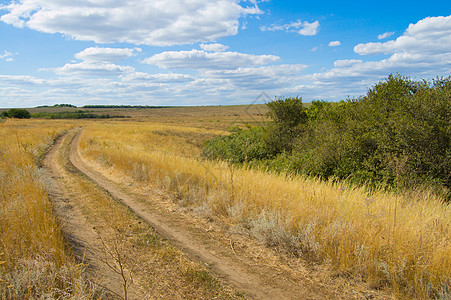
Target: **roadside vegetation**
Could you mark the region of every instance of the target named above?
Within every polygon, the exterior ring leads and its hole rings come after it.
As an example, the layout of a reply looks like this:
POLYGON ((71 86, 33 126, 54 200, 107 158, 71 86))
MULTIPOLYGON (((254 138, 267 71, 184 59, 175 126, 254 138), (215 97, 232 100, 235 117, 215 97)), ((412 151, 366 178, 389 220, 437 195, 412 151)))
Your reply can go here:
POLYGON ((451 210, 442 199, 431 193, 418 190, 407 194, 392 194, 376 188, 370 192, 364 187, 351 186, 342 183, 274 173, 233 165, 226 162, 202 160, 202 149, 187 141, 189 137, 202 139, 205 129, 151 124, 116 123, 91 126, 84 131, 80 145, 85 156, 100 163, 106 168, 122 172, 124 176, 168 192, 176 203, 188 207, 209 217, 216 217, 231 228, 241 228, 269 246, 276 247, 292 255, 305 258, 313 263, 329 264, 338 271, 366 281, 374 289, 391 288, 395 294, 413 297, 437 297, 449 294, 449 282, 451 266, 451 210), (155 132, 167 131, 167 136, 155 132))
POLYGON ((281 98, 267 104, 272 123, 266 126, 255 127, 215 139, 207 143, 204 153, 206 157, 260 168, 287 174, 301 175, 365 186, 369 188, 385 189, 393 191, 417 189, 433 191, 451 200, 451 78, 429 81, 414 81, 398 75, 392 76, 370 89, 366 95, 356 99, 334 103, 315 101, 308 108, 304 107, 300 98, 281 98))
POLYGON ((40 168, 40 164, 47 149, 60 134, 71 126, 60 123, 47 124, 41 121, 26 121, 10 119, 0 125, 0 299, 87 299, 95 296, 95 289, 82 275, 82 266, 76 263, 68 250, 58 222, 52 212, 52 208, 47 193, 49 181, 44 171, 40 168))

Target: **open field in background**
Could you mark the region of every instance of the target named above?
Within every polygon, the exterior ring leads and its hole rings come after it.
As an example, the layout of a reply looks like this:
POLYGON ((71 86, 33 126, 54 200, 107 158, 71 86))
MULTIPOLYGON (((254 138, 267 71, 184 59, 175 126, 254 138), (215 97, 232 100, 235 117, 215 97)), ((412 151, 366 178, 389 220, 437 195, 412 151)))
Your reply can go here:
MULTIPOLYGON (((46 136, 54 136, 61 130, 80 123, 85 127, 80 144, 83 156, 102 165, 104 169, 121 173, 123 177, 168 192, 175 202, 206 216, 215 218, 227 225, 230 230, 246 232, 267 245, 307 259, 314 264, 329 265, 344 275, 364 279, 372 288, 392 290, 396 297, 445 299, 450 296, 451 258, 451 208, 434 196, 422 191, 412 191, 407 195, 395 195, 378 191, 368 194, 365 189, 323 182, 302 177, 291 177, 231 166, 222 162, 206 161, 201 155, 204 142, 218 135, 228 134, 227 129, 232 126, 258 125, 267 121, 265 106, 191 107, 152 109, 95 109, 100 113, 128 115, 133 119, 77 121, 32 120, 22 121, 9 120, 1 124, 0 155, 13 158, 1 161, 2 183, 2 217, 10 199, 20 199, 21 191, 10 193, 16 183, 4 184, 3 178, 22 178, 22 168, 35 165, 30 149, 52 141, 46 136)), ((5 257, 4 240, 1 236, 0 245, 4 254, 0 259, 7 262, 0 266, 2 272, 16 260, 13 256, 5 257)), ((42 195, 43 188, 30 174, 30 185, 37 183, 38 189, 27 189, 26 193, 42 195)), ((10 222, 14 221, 17 215, 28 214, 27 210, 15 212, 10 222)), ((13 227, 5 226, 2 219, 1 227, 2 233, 13 227)), ((48 207, 47 201, 38 200, 39 206, 48 207)), ((34 250, 34 257, 41 257, 38 251, 34 250)), ((69 108, 54 108, 61 112, 69 108)), ((46 112, 50 108, 38 108, 46 112)))
MULTIPOLYGON (((49 107, 33 108, 27 109, 31 114, 36 113, 46 113, 75 112, 79 110, 100 115, 107 114, 111 116, 125 116, 130 117, 137 121, 149 121, 168 124, 179 124, 196 127, 212 129, 227 129, 232 125, 240 125, 244 127, 246 123, 250 125, 257 125, 268 121, 266 114, 268 110, 265 104, 257 104, 253 105, 217 106, 189 107, 146 108, 91 108, 57 107, 49 107)), ((7 111, 7 109, 0 109, 0 111, 7 111)))
POLYGON ((392 288, 395 294, 419 297, 433 297, 448 294, 451 265, 451 209, 439 199, 427 193, 419 191, 397 196, 379 191, 368 194, 364 188, 353 188, 300 177, 288 177, 242 168, 231 167, 225 163, 206 161, 201 158, 201 141, 222 132, 215 129, 207 130, 197 124, 193 127, 147 122, 112 122, 107 124, 97 123, 86 128, 82 136, 81 146, 85 156, 103 164, 105 168, 113 168, 136 180, 170 192, 176 202, 220 219, 232 228, 238 227, 248 231, 269 246, 279 246, 292 254, 308 258, 312 262, 330 264, 342 272, 365 279, 373 288, 392 288))
POLYGON ((52 144, 56 137, 66 130, 74 126, 72 122, 48 122, 37 120, 20 121, 16 120, 9 120, 0 124, 0 299, 19 299, 40 297, 47 298, 55 298, 64 297, 69 294, 80 298, 93 296, 94 289, 82 275, 82 267, 76 263, 67 248, 58 222, 54 216, 47 192, 49 182, 47 176, 39 166, 48 147, 52 144))

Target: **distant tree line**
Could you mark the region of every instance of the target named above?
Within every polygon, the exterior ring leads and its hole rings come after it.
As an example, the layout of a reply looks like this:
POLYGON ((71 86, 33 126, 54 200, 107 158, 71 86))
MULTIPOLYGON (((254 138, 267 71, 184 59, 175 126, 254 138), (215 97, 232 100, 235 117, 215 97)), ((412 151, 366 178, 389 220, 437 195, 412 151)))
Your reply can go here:
POLYGON ((41 108, 56 107, 69 107, 76 108, 77 106, 70 104, 56 104, 52 106, 47 105, 37 106, 37 108, 41 108))
POLYGON ((424 185, 432 186, 446 193, 449 200, 451 195, 451 77, 429 81, 423 80, 417 81, 398 75, 390 75, 387 79, 379 83, 369 90, 365 96, 336 103, 315 101, 307 108, 303 106, 301 98, 280 98, 268 103, 269 115, 274 121, 269 125, 236 131, 229 135, 216 138, 208 142, 204 149, 204 155, 209 158, 226 160, 233 163, 245 164, 290 174, 303 174, 324 179, 338 179, 374 187, 401 188, 424 185))
POLYGON ((171 106, 157 106, 139 105, 84 105, 86 106, 82 106, 82 108, 116 108, 120 109, 129 108, 150 109, 159 108, 167 108, 171 106))
MULTIPOLYGON (((126 108, 141 108, 139 109, 146 108, 151 108, 149 109, 156 108, 166 108, 170 106, 159 106, 139 105, 85 105, 80 108, 119 108, 117 109, 126 108)), ((40 108, 59 107, 66 107, 77 108, 77 106, 70 104, 57 104, 53 105, 44 105, 38 106, 35 108, 40 108)))
POLYGON ((62 112, 50 113, 43 112, 41 113, 35 113, 31 114, 32 119, 33 118, 54 119, 97 119, 120 118, 129 118, 128 116, 116 115, 112 116, 108 114, 100 114, 88 113, 81 110, 73 112, 71 111, 62 112))

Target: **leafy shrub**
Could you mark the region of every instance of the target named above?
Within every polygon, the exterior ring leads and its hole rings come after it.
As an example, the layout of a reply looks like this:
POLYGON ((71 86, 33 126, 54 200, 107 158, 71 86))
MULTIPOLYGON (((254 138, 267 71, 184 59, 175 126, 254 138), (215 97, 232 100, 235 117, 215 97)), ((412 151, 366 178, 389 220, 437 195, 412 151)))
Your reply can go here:
POLYGON ((315 100, 309 108, 304 108, 301 98, 278 99, 267 104, 269 109, 269 116, 275 121, 267 127, 230 135, 207 144, 208 157, 225 159, 235 162, 256 160, 274 170, 281 172, 304 174, 325 179, 335 178, 347 180, 354 183, 391 188, 408 188, 415 185, 425 185, 447 190, 449 198, 451 185, 451 77, 429 81, 415 81, 399 75, 390 75, 387 79, 377 84, 362 97, 336 103, 330 103, 315 100), (246 149, 260 149, 259 155, 249 155, 246 149))
POLYGON ((233 163, 242 163, 257 160, 261 160, 267 157, 264 141, 264 136, 267 131, 265 127, 253 127, 246 130, 237 131, 227 136, 223 136, 215 138, 207 142, 204 149, 204 154, 207 158, 214 159, 220 159, 232 162, 233 163))
POLYGON ((27 119, 31 118, 31 114, 25 109, 10 109, 9 111, 8 109, 7 117, 21 119, 27 119))

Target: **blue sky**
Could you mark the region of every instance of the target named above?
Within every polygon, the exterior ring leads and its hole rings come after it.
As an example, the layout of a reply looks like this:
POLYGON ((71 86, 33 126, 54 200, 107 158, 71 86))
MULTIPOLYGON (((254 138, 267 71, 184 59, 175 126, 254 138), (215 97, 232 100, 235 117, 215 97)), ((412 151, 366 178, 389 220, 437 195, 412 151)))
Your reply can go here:
POLYGON ((451 75, 451 6, 448 1, 310 1, 156 0, 22 0, 10 1, 0 0, 0 107, 30 107, 60 103, 70 103, 79 106, 87 104, 174 105, 250 104, 264 92, 270 98, 300 96, 307 102, 316 99, 336 101, 362 95, 372 86, 393 72, 416 79, 451 75))

